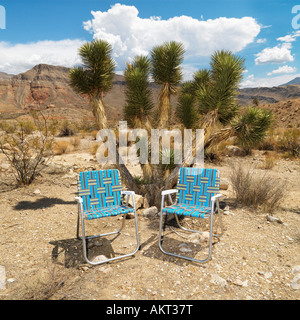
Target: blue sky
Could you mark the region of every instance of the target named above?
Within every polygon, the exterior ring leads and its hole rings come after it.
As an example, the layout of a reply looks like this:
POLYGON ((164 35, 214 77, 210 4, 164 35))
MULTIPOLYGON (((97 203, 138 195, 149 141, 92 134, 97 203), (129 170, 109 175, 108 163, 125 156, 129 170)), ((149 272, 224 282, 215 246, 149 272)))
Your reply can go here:
POLYGON ((38 63, 46 63, 70 67, 81 62, 77 52, 82 43, 101 37, 113 44, 114 57, 118 65, 117 72, 121 73, 124 68, 126 61, 130 61, 137 54, 148 54, 152 47, 165 41, 176 40, 184 43, 186 50, 184 65, 185 79, 190 79, 197 69, 209 67, 209 57, 216 50, 227 49, 246 59, 243 87, 266 86, 280 85, 300 75, 300 12, 292 13, 292 8, 296 5, 300 5, 300 1, 258 0, 151 0, 123 1, 91 0, 0 0, 0 4, 5 8, 6 20, 6 29, 0 29, 0 71, 14 74, 26 71, 38 63))

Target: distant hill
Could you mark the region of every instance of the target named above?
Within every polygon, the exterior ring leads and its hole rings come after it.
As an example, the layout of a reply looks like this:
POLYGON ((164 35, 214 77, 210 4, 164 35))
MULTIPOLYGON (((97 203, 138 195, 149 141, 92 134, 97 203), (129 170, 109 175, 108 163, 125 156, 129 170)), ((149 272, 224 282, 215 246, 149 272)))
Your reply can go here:
POLYGON ((282 85, 282 86, 289 85, 300 85, 300 77, 297 77, 287 83, 282 85))
POLYGON ((300 85, 284 85, 286 86, 270 87, 248 88, 241 89, 238 94, 237 98, 240 104, 245 105, 252 104, 254 98, 257 97, 260 103, 276 103, 283 100, 300 98, 300 85))

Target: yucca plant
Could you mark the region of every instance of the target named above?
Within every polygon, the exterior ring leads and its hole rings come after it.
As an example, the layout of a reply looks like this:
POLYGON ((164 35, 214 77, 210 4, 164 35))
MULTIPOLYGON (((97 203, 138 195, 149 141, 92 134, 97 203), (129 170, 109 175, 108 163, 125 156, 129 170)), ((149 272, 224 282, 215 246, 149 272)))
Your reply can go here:
POLYGON ((238 143, 241 145, 244 150, 248 150, 256 146, 265 138, 266 134, 270 127, 272 122, 272 115, 271 111, 254 107, 248 107, 241 115, 236 118, 231 122, 231 126, 234 131, 234 134, 237 138, 238 143))
POLYGON ((222 123, 228 123, 237 113, 238 106, 235 100, 239 87, 244 69, 244 59, 234 55, 229 51, 217 51, 211 56, 210 71, 204 70, 195 74, 194 79, 199 106, 200 113, 206 114, 216 109, 218 113, 218 120, 222 123))
POLYGON ((82 60, 82 66, 76 67, 70 70, 70 86, 77 92, 88 96, 92 110, 99 128, 100 129, 107 127, 107 121, 106 114, 103 103, 103 94, 111 89, 113 84, 114 71, 116 66, 115 62, 111 56, 112 52, 112 46, 107 42, 103 40, 94 40, 94 41, 86 43, 79 48, 79 54, 82 60))
POLYGON ((171 96, 177 93, 177 89, 182 80, 183 75, 181 65, 183 61, 185 51, 182 43, 173 41, 169 42, 166 42, 159 46, 154 47, 151 52, 151 61, 152 65, 151 72, 153 79, 157 84, 161 85, 159 100, 158 128, 167 128, 169 124, 169 118, 171 103, 170 105, 170 100, 171 96))
POLYGON ((127 64, 124 74, 125 75, 126 87, 125 95, 126 97, 126 104, 124 110, 125 119, 131 127, 140 128, 146 127, 148 130, 150 127, 150 117, 152 109, 154 105, 152 101, 151 92, 149 87, 150 65, 150 60, 145 56, 136 56, 132 64, 127 64))
POLYGON ((175 114, 178 121, 183 124, 185 128, 190 129, 194 129, 198 123, 199 119, 199 114, 197 110, 196 104, 195 89, 196 91, 195 84, 193 81, 187 81, 182 84, 181 94, 180 92, 180 94, 176 108, 175 114))
MULTIPOLYGON (((99 129, 103 129, 107 128, 107 119, 103 101, 103 95, 111 89, 113 85, 114 69, 115 71, 116 64, 112 57, 112 46, 106 40, 94 40, 94 41, 86 43, 79 49, 79 54, 82 59, 82 66, 71 69, 69 76, 70 76, 70 86, 77 92, 88 96, 92 110, 96 120, 99 129)), ((118 163, 118 167, 127 182, 128 187, 137 192, 138 189, 133 177, 130 173, 125 165, 121 163, 118 163)), ((117 149, 116 159, 119 159, 119 154, 117 149)), ((114 143, 112 142, 108 140, 108 142, 114 143)))

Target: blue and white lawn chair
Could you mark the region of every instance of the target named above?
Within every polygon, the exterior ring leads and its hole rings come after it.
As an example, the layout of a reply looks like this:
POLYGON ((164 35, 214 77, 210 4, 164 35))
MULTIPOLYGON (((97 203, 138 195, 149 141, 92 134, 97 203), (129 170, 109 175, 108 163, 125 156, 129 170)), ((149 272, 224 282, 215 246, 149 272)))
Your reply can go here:
POLYGON ((209 260, 211 256, 212 246, 212 236, 221 236, 223 232, 221 213, 219 207, 219 200, 222 196, 219 192, 219 188, 220 180, 219 171, 215 169, 189 168, 181 168, 178 175, 177 189, 174 189, 162 191, 161 210, 159 232, 159 247, 163 253, 173 256, 197 262, 203 263, 209 260), (205 259, 201 260, 179 254, 168 252, 162 248, 163 236, 163 215, 174 214, 178 225, 181 229, 186 231, 200 233, 200 231, 187 229, 180 225, 178 216, 184 216, 192 218, 209 219, 210 221, 209 244, 209 250, 208 255, 205 259), (216 212, 220 219, 221 234, 213 234, 213 219, 216 212), (165 207, 165 196, 168 196, 172 204, 173 205, 165 207), (176 193, 176 199, 175 203, 172 201, 171 194, 176 193))
POLYGON ((75 198, 78 202, 77 238, 84 240, 83 241, 83 251, 85 260, 92 265, 100 264, 134 255, 140 247, 139 242, 139 237, 137 216, 135 202, 135 193, 132 191, 122 191, 121 180, 119 171, 115 169, 110 170, 88 171, 79 173, 77 177, 78 191, 78 197, 75 198), (124 226, 127 213, 134 213, 137 245, 136 249, 130 253, 115 257, 109 258, 103 261, 93 262, 88 259, 87 244, 88 239, 116 234, 120 233, 124 226), (120 215, 124 215, 122 225, 120 230, 103 234, 88 236, 85 235, 85 220, 91 220, 114 216, 120 215), (128 196, 126 206, 122 204, 122 195, 128 196), (79 235, 79 220, 81 220, 82 228, 82 238, 79 235), (133 208, 128 207, 129 196, 132 197, 133 208))

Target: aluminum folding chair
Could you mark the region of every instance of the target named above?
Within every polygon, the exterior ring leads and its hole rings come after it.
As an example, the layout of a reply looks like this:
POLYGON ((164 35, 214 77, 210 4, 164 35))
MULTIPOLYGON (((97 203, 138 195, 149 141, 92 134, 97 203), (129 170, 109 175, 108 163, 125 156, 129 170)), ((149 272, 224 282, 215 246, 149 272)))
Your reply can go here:
POLYGON ((100 264, 134 255, 140 247, 139 242, 139 236, 137 216, 135 202, 135 193, 132 191, 122 191, 121 180, 119 171, 115 169, 110 170, 88 171, 79 173, 77 177, 78 193, 78 197, 75 198, 78 203, 77 238, 83 240, 83 252, 85 260, 92 265, 100 264), (125 223, 127 213, 134 213, 135 221, 135 226, 137 246, 133 252, 115 257, 109 258, 103 261, 92 262, 88 258, 88 252, 87 243, 88 239, 116 234, 119 234, 123 228, 125 223), (121 228, 118 230, 113 232, 96 235, 86 236, 85 227, 85 220, 91 220, 114 216, 118 215, 124 215, 121 228), (128 207, 128 202, 130 195, 132 198, 133 208, 128 207), (121 204, 123 195, 127 197, 126 205, 121 204), (79 236, 79 228, 80 220, 82 227, 82 237, 79 236))
POLYGON ((207 262, 211 258, 212 246, 212 237, 214 236, 218 237, 222 235, 223 229, 220 209, 219 208, 219 200, 222 194, 219 194, 219 188, 220 180, 219 171, 215 169, 189 168, 181 168, 178 175, 177 189, 166 190, 162 192, 159 232, 159 247, 162 252, 169 255, 201 263, 207 262), (179 221, 178 216, 184 216, 192 218, 210 219, 209 246, 209 250, 208 255, 205 259, 201 260, 179 254, 168 252, 162 248, 163 238, 163 215, 167 219, 167 214, 174 214, 178 225, 182 230, 190 232, 202 233, 201 231, 188 229, 184 228, 179 221), (213 229, 214 215, 218 214, 220 220, 221 234, 213 234, 213 229), (165 197, 168 196, 172 206, 165 206, 165 197), (175 203, 172 199, 171 194, 176 193, 176 198, 175 203))

